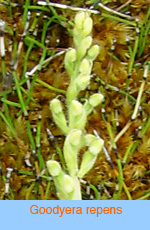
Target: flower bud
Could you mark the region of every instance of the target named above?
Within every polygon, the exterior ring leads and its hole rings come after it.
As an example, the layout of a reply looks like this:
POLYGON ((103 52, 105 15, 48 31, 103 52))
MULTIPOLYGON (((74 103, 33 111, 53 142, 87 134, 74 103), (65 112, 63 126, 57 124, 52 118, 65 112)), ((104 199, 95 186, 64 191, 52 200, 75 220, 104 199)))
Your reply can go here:
POLYGON ((71 111, 70 111, 72 115, 73 113, 73 116, 80 116, 83 112, 83 107, 81 103, 76 100, 72 100, 71 105, 71 111))
POLYGON ((73 191, 74 189, 74 183, 72 179, 69 175, 64 175, 63 179, 62 183, 63 181, 62 185, 63 184, 64 191, 67 193, 69 193, 73 191))
POLYGON ((86 37, 81 41, 79 50, 78 51, 77 55, 77 59, 82 59, 85 55, 87 51, 87 48, 88 50, 92 43, 92 37, 90 36, 88 36, 86 37))
POLYGON ((91 76, 90 75, 80 74, 76 79, 76 83, 78 90, 78 91, 85 90, 87 87, 89 85, 91 76))
POLYGON ((86 110, 85 109, 81 103, 75 100, 74 99, 71 103, 71 105, 69 109, 69 130, 74 129, 76 129, 83 130, 85 126, 87 118, 86 110))
POLYGON ((75 146, 79 146, 81 138, 82 132, 81 130, 74 129, 70 132, 69 136, 70 134, 69 138, 70 144, 74 145, 75 146))
POLYGON ((72 48, 70 48, 66 53, 65 58, 65 62, 70 62, 68 63, 73 62, 76 60, 76 50, 72 48))
POLYGON ((85 58, 84 58, 81 63, 79 69, 79 71, 83 74, 89 75, 91 72, 92 66, 92 62, 88 60, 85 58))
POLYGON ((86 49, 86 50, 91 46, 92 42, 92 37, 90 36, 88 36, 84 38, 81 43, 81 49, 83 45, 86 49))
POLYGON ((90 106, 91 104, 94 108, 95 107, 100 104, 103 100, 104 99, 103 95, 99 93, 96 93, 92 95, 89 99, 90 106))
POLYGON ((90 151, 86 151, 83 156, 81 164, 80 169, 78 172, 78 176, 79 178, 83 178, 86 173, 88 173, 88 172, 93 166, 96 160, 97 156, 98 155, 93 155, 90 151))
POLYGON ((76 59, 76 50, 72 48, 70 48, 67 52, 65 56, 64 62, 66 70, 67 70, 69 75, 71 76, 73 74, 74 64, 74 63, 76 59))
POLYGON ((88 115, 93 111, 94 107, 95 107, 100 104, 103 100, 103 95, 99 93, 95 93, 97 94, 93 94, 89 99, 90 100, 86 100, 85 104, 84 102, 84 107, 88 115))
POLYGON ((76 129, 72 129, 67 136, 65 140, 63 149, 65 161, 66 162, 69 173, 71 176, 75 176, 78 170, 78 154, 81 147, 82 139, 82 131, 76 129))
POLYGON ((61 113, 62 111, 62 107, 61 102, 57 99, 53 99, 50 104, 50 107, 53 112, 57 114, 57 113, 61 113))
POLYGON ((68 128, 66 119, 64 114, 62 110, 62 106, 60 101, 57 99, 53 99, 50 104, 50 108, 52 112, 53 117, 55 122, 58 126, 63 132, 65 134, 69 133, 68 132, 68 128))
POLYGON ((83 25, 83 27, 82 36, 85 37, 91 33, 93 25, 93 20, 89 17, 87 17, 84 22, 83 25))
POLYGON ((103 139, 98 139, 94 141, 93 141, 90 146, 89 149, 89 150, 93 155, 97 155, 101 150, 103 146, 104 142, 103 139))
POLYGON ((97 45, 93 45, 88 51, 88 56, 90 60, 95 60, 98 55, 100 51, 100 47, 97 45))
POLYGON ((48 170, 51 175, 54 176, 54 177, 59 175, 61 171, 61 167, 59 163, 57 161, 53 160, 49 160, 48 162, 47 160, 47 164, 46 162, 48 170))
POLYGON ((95 135, 91 134, 88 134, 84 135, 85 144, 86 146, 90 146, 93 141, 97 140, 97 137, 95 135))
POLYGON ((75 20, 75 27, 80 30, 83 28, 83 24, 85 20, 86 14, 85 16, 85 12, 80 12, 76 14, 75 18, 74 22, 75 20))

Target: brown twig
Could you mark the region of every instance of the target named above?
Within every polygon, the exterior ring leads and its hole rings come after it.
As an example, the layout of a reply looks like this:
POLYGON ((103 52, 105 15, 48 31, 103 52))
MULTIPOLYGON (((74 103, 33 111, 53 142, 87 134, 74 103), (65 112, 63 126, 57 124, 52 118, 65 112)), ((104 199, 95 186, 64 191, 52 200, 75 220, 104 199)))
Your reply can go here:
POLYGON ((118 11, 122 10, 122 9, 132 2, 132 0, 129 0, 123 4, 116 9, 114 10, 118 11))

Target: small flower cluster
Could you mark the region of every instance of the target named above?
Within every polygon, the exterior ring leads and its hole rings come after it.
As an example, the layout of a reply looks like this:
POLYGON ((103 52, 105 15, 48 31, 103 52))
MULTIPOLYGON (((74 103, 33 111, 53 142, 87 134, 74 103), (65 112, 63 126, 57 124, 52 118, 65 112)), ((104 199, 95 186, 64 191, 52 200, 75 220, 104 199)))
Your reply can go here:
POLYGON ((58 98, 53 99, 50 103, 50 107, 54 120, 57 125, 62 131, 66 137, 64 144, 63 150, 64 158, 66 163, 68 175, 62 169, 58 161, 52 160, 47 161, 47 167, 49 172, 53 178, 57 191, 58 199, 69 200, 80 200, 81 198, 80 178, 83 178, 88 171, 92 168, 96 160, 97 156, 101 150, 103 146, 103 140, 98 138, 94 135, 90 134, 86 134, 85 127, 87 120, 87 116, 92 112, 94 108, 101 103, 103 99, 103 95, 99 93, 94 94, 83 104, 78 101, 78 96, 79 92, 86 89, 90 82, 91 74, 93 63, 99 52, 99 45, 92 45, 92 38, 89 34, 91 33, 93 25, 93 21, 87 12, 81 12, 76 15, 75 20, 75 26, 73 32, 73 39, 75 44, 75 48, 70 48, 65 56, 65 67, 67 71, 70 78, 70 82, 69 86, 67 90, 67 101, 68 123, 63 110, 62 105, 58 98), (78 160, 78 155, 80 151, 84 146, 87 149, 83 155, 80 166, 78 160))

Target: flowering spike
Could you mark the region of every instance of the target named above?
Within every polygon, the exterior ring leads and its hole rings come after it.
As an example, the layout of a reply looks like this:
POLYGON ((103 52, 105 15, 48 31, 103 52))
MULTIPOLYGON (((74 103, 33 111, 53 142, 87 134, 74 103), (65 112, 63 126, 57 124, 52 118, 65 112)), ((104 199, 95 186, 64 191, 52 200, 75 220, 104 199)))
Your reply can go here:
POLYGON ((65 66, 70 78, 70 82, 69 86, 67 90, 66 99, 67 103, 66 105, 67 109, 68 121, 66 122, 61 103, 58 99, 54 99, 50 104, 50 106, 54 119, 56 123, 66 136, 64 143, 63 150, 64 157, 66 164, 67 170, 67 174, 61 170, 61 168, 57 164, 53 163, 47 163, 54 167, 49 167, 49 171, 53 177, 59 199, 64 199, 81 200, 81 189, 79 177, 80 178, 84 177, 87 172, 92 168, 96 160, 98 154, 101 150, 103 145, 103 140, 98 138, 91 134, 86 134, 85 127, 87 120, 87 115, 91 113, 96 106, 101 103, 103 99, 102 95, 97 93, 93 95, 83 104, 79 102, 77 97, 80 92, 81 91, 86 89, 90 82, 91 74, 93 63, 99 52, 99 45, 92 45, 92 37, 90 34, 92 30, 93 24, 92 20, 87 12, 81 12, 76 15, 75 20, 75 26, 73 32, 73 39, 75 44, 75 48, 70 48, 66 53, 64 62, 65 66), (83 158, 81 160, 81 164, 79 167, 78 156, 80 151, 83 147, 88 147, 87 151, 83 154, 83 158))

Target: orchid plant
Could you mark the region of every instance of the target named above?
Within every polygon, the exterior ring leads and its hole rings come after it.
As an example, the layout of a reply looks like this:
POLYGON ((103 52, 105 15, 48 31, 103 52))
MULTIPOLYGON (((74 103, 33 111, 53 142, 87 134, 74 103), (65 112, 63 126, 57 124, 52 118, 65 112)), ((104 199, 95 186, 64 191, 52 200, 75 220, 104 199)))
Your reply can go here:
POLYGON ((67 90, 66 99, 67 119, 64 113, 62 105, 58 98, 53 99, 50 103, 50 107, 54 121, 64 134, 66 136, 63 148, 63 153, 67 169, 65 173, 59 162, 55 160, 49 160, 47 163, 48 170, 54 181, 57 193, 59 199, 64 200, 82 200, 80 179, 86 175, 93 166, 102 147, 104 142, 102 138, 97 138, 95 135, 86 133, 85 127, 88 115, 102 102, 104 96, 100 93, 96 93, 90 96, 89 99, 82 103, 78 101, 78 96, 81 90, 86 90, 90 82, 92 66, 94 61, 99 53, 100 49, 98 45, 92 45, 92 36, 90 35, 93 27, 93 23, 92 19, 87 12, 80 12, 76 14, 74 22, 73 37, 75 48, 69 48, 65 56, 64 63, 70 79, 70 82, 67 90), (78 156, 82 148, 86 149, 81 160, 79 165, 78 156))

